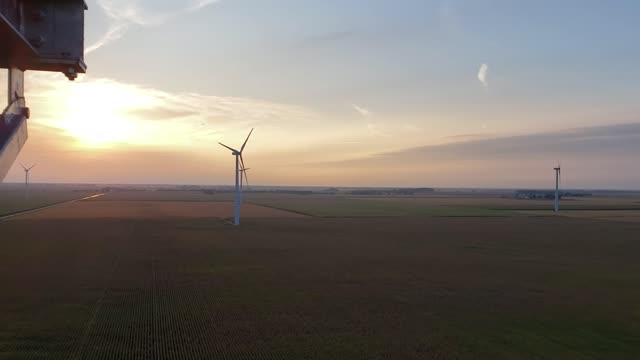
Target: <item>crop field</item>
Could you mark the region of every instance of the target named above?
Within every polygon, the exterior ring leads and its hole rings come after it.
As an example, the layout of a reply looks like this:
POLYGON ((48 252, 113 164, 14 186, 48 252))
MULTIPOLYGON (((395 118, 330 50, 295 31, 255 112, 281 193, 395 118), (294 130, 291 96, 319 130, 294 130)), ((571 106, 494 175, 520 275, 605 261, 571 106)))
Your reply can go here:
POLYGON ((459 216, 463 217, 470 216, 500 216, 517 215, 507 210, 496 210, 485 207, 481 207, 426 203, 421 201, 412 202, 400 200, 396 201, 385 198, 372 198, 345 196, 319 195, 291 195, 269 194, 246 194, 246 200, 251 203, 319 217, 335 217, 339 218, 350 217, 400 217, 423 216, 459 216))
MULTIPOLYGON (((449 196, 436 195, 418 196, 373 196, 327 195, 315 194, 303 195, 280 193, 247 192, 243 195, 246 203, 312 216, 330 218, 361 217, 490 217, 519 216, 523 214, 538 215, 552 215, 553 201, 547 200, 523 200, 503 197, 475 195, 449 196)), ((201 191, 123 191, 110 193, 94 201, 138 201, 161 202, 168 201, 191 202, 233 202, 233 193, 223 192, 208 194, 201 191)), ((640 211, 640 197, 600 197, 566 198, 561 201, 561 208, 565 210, 584 211, 640 211)))
MULTIPOLYGON (((445 196, 422 196, 420 197, 359 197, 359 199, 365 199, 379 201, 385 201, 417 206, 459 207, 474 208, 480 208, 496 210, 546 210, 553 209, 553 200, 530 200, 509 198, 491 197, 483 197, 479 196, 471 197, 459 196, 455 197, 445 196)), ((640 198, 636 197, 569 197, 561 199, 561 208, 572 210, 640 210, 640 198)))
POLYGON ((94 200, 99 201, 154 201, 158 202, 167 201, 194 202, 207 202, 228 201, 232 201, 234 195, 230 193, 222 193, 208 194, 201 191, 176 191, 158 190, 156 191, 120 191, 110 192, 104 197, 94 200))
MULTIPOLYGON (((564 210, 560 213, 565 217, 586 218, 600 220, 632 222, 636 222, 640 223, 640 210, 588 210, 564 210)), ((534 215, 541 216, 548 215, 548 212, 542 211, 530 210, 520 212, 526 215, 534 215)))
MULTIPOLYGON (((97 198, 93 200, 81 201, 69 204, 65 204, 55 208, 51 208, 21 216, 22 219, 43 219, 47 220, 54 219, 159 219, 194 218, 228 218, 234 215, 234 204, 230 202, 176 201, 102 201, 97 198)), ((245 203, 242 208, 242 216, 247 218, 292 217, 303 217, 299 214, 245 203)))
MULTIPOLYGON (((349 203, 403 206, 404 202, 306 195, 307 209, 323 209, 325 215, 307 216, 245 205, 247 216, 240 227, 232 227, 214 215, 232 208, 227 202, 186 200, 178 195, 139 198, 123 193, 53 208, 0 222, 0 359, 512 359, 535 358, 566 359, 636 359, 640 349, 640 239, 640 223, 516 213, 508 216, 448 217, 416 215, 413 207, 398 216, 395 206, 388 217, 356 216, 339 207, 349 203)), ((299 197, 279 194, 247 194, 253 203, 281 201, 282 208, 305 207, 299 197)), ((366 210, 356 207, 349 210, 362 214, 366 210)))
POLYGON ((23 190, 0 191, 0 216, 24 211, 48 206, 77 199, 79 199, 96 194, 96 191, 82 191, 60 190, 55 191, 47 190, 35 190, 30 192, 28 198, 23 190))

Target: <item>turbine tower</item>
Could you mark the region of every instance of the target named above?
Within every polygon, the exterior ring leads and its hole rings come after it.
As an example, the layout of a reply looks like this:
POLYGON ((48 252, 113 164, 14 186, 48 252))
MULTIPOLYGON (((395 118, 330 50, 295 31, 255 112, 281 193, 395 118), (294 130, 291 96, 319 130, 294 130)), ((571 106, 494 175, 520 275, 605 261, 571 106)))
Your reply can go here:
POLYGON ((218 143, 227 149, 231 150, 233 156, 235 156, 235 206, 234 221, 234 225, 239 225, 240 221, 241 194, 239 178, 241 174, 240 165, 244 170, 245 167, 242 154, 253 131, 252 128, 244 143, 239 151, 224 144, 220 142, 218 143))
POLYGON ((558 167, 554 168, 556 177, 556 184, 555 197, 554 208, 554 212, 557 213, 559 212, 559 185, 561 177, 561 166, 562 165, 558 164, 558 167))
POLYGON ((22 164, 20 164, 24 170, 25 174, 25 198, 28 198, 29 196, 29 176, 31 169, 32 169, 37 165, 35 164, 28 168, 26 167, 22 164))

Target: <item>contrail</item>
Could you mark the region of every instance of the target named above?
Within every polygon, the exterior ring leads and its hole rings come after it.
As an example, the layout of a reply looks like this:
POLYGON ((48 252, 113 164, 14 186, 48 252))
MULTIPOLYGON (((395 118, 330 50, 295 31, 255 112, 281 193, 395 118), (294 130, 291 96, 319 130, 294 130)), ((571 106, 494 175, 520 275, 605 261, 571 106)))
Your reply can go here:
POLYGON ((98 5, 104 12, 111 21, 106 32, 101 38, 91 45, 86 48, 85 54, 88 54, 98 49, 122 38, 132 26, 139 26, 148 27, 159 26, 178 16, 194 12, 215 3, 220 0, 192 0, 184 7, 171 12, 154 12, 140 6, 140 1, 110 0, 98 0, 98 5))

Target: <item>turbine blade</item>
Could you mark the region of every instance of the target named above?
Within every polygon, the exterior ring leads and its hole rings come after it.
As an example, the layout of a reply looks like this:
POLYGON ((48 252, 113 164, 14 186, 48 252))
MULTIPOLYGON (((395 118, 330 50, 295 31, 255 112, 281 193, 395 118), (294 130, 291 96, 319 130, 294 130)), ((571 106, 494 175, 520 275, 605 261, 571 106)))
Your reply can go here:
POLYGON ((562 186, 562 179, 561 172, 561 168, 559 167, 558 173, 560 186, 562 186))
POLYGON ((239 155, 242 168, 240 171, 241 171, 241 180, 243 175, 245 180, 246 180, 246 185, 248 189, 249 185, 247 174, 247 170, 249 170, 249 169, 245 167, 243 157, 241 152, 240 155, 239 155))
POLYGON ((220 145, 232 151, 233 152, 238 152, 238 151, 220 142, 219 143, 220 145))
POLYGON ((240 152, 240 155, 239 155, 242 168, 243 173, 244 172, 245 166, 242 154, 242 152, 240 152))
POLYGON ((250 132, 242 146, 240 151, 241 153, 244 149, 254 129, 252 128, 250 132))
POLYGON ((247 189, 248 189, 250 185, 249 186, 249 182, 247 172, 245 168, 245 172, 244 170, 243 172, 245 179, 245 181, 247 189))
POLYGON ((21 163, 20 164, 20 165, 26 172, 27 168, 21 163))
POLYGON ((30 170, 34 168, 37 164, 32 165, 30 168, 29 168, 26 170, 30 170))

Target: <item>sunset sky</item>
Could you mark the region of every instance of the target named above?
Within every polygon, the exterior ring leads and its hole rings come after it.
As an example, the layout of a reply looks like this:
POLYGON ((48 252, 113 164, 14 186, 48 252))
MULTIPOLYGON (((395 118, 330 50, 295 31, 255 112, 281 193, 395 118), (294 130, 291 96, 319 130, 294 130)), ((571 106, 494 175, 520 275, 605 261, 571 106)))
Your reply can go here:
MULTIPOLYGON (((289 0, 89 0, 86 23, 87 75, 69 83, 63 75, 27 72, 27 103, 31 109, 30 138, 18 161, 38 164, 31 176, 33 182, 189 184, 230 184, 233 180, 233 157, 218 142, 239 147, 251 128, 256 128, 245 154, 254 185, 407 186, 462 187, 552 187, 555 165, 561 160, 565 187, 640 189, 640 23, 639 1, 589 1, 337 0, 315 1, 289 0)), ((23 181, 23 172, 17 163, 4 182, 23 181)))

